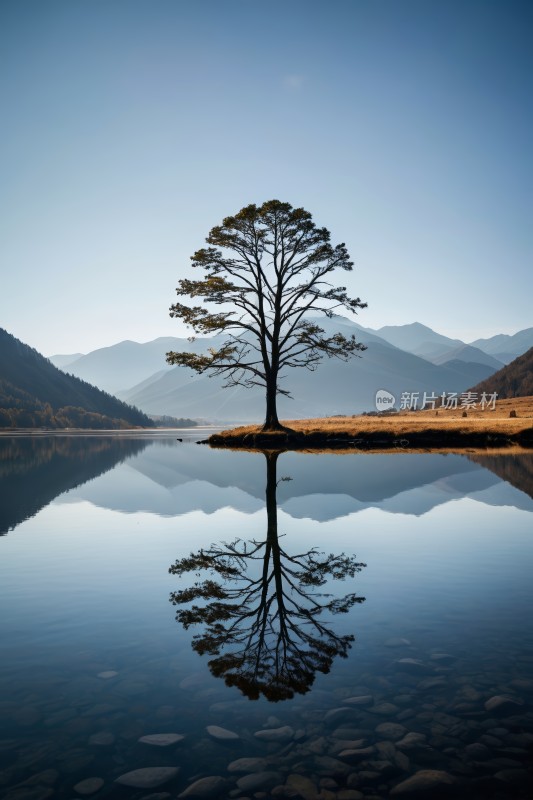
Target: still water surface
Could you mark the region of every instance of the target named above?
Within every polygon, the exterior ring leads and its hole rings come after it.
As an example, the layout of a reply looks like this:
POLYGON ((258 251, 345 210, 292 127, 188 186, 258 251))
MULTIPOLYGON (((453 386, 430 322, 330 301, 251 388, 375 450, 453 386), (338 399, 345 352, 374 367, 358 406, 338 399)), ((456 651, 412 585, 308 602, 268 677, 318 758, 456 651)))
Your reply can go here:
POLYGON ((10 800, 58 798, 231 797, 293 797, 347 800, 396 797, 528 798, 532 796, 533 702, 533 456, 529 454, 279 454, 215 451, 196 445, 193 431, 178 442, 174 436, 154 438, 57 437, 0 439, 0 674, 0 791, 10 800))

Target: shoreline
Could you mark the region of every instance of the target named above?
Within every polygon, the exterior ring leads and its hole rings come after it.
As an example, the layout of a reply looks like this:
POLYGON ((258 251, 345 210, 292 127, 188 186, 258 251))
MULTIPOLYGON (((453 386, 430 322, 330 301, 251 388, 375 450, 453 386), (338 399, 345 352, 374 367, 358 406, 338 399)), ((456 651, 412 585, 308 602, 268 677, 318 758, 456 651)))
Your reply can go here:
POLYGON ((8 437, 19 436, 23 437, 68 436, 96 436, 115 437, 126 436, 131 438, 137 436, 146 437, 190 435, 205 435, 210 431, 220 431, 222 426, 200 426, 192 428, 142 428, 120 429, 90 429, 86 428, 50 429, 24 428, 0 429, 0 437, 4 436, 8 437))
POLYGON ((406 411, 393 414, 367 414, 284 421, 282 423, 289 431, 263 432, 260 425, 243 426, 212 434, 206 441, 212 447, 250 448, 256 447, 298 450, 328 449, 377 450, 390 449, 395 450, 465 448, 502 448, 513 447, 533 448, 533 397, 497 400, 495 411, 468 411, 465 415, 463 409, 406 411))
POLYGON ((533 449, 533 426, 517 433, 509 434, 495 432, 467 432, 450 429, 427 429, 423 431, 411 430, 397 437, 384 432, 362 433, 356 436, 346 434, 341 431, 327 433, 323 432, 303 433, 249 433, 233 435, 229 432, 212 435, 204 442, 213 448, 306 450, 335 449, 359 451, 378 450, 404 451, 425 449, 438 450, 436 449, 493 448, 504 449, 518 446, 524 449, 533 449))
POLYGON ((494 410, 488 411, 438 410, 403 411, 392 414, 365 414, 282 421, 287 430, 264 433, 260 424, 240 425, 225 429, 222 424, 177 428, 84 429, 78 428, 49 429, 35 428, 0 429, 0 437, 36 438, 53 437, 169 438, 209 445, 214 448, 280 450, 289 450, 315 452, 320 450, 352 452, 400 452, 456 450, 460 452, 470 448, 506 451, 512 448, 533 449, 533 396, 498 400, 494 410))

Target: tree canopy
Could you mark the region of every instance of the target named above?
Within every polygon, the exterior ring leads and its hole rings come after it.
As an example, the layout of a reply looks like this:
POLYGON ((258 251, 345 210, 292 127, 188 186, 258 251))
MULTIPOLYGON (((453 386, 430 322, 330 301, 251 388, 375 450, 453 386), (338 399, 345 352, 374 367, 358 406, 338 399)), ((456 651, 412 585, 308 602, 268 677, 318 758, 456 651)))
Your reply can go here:
POLYGON ((266 394, 266 412, 264 430, 280 430, 276 401, 278 394, 291 395, 281 382, 290 368, 301 367, 314 371, 323 356, 345 359, 366 348, 353 337, 347 337, 341 333, 327 334, 319 323, 321 314, 331 317, 341 309, 354 313, 367 306, 360 299, 349 297, 345 286, 336 286, 330 279, 335 270, 351 271, 353 266, 344 243, 333 246, 330 242, 330 231, 315 225, 309 212, 278 200, 271 200, 260 206, 249 205, 211 230, 206 240, 208 246, 197 251, 191 258, 192 265, 205 271, 199 280, 181 279, 176 290, 179 297, 189 297, 193 303, 176 302, 170 309, 171 316, 180 319, 200 335, 225 334, 222 343, 203 354, 187 352, 167 352, 168 363, 189 367, 197 372, 224 376, 226 386, 264 387, 266 394), (195 299, 202 300, 202 305, 193 304, 195 299))

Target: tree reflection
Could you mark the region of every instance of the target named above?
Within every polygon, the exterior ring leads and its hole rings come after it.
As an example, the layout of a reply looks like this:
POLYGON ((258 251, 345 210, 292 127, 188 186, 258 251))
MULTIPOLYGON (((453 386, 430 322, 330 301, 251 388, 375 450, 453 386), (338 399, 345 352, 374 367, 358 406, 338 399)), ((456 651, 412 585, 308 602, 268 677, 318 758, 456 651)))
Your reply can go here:
POLYGON ((267 519, 267 535, 265 540, 239 540, 213 545, 178 561, 168 569, 170 573, 181 577, 188 573, 210 575, 192 586, 171 593, 170 600, 178 608, 176 618, 186 630, 192 625, 203 625, 203 631, 194 636, 192 646, 197 653, 210 655, 209 668, 214 676, 223 677, 227 686, 235 686, 251 699, 257 699, 261 694, 271 701, 284 700, 309 691, 317 672, 328 673, 335 656, 346 657, 354 639, 354 635, 338 635, 320 619, 321 615, 345 613, 355 604, 365 600, 352 592, 340 598, 317 591, 329 580, 340 580, 354 576, 366 565, 356 561, 354 556, 323 554, 314 549, 291 556, 281 547, 278 532, 276 493, 278 452, 265 452, 267 471, 266 499, 267 519))

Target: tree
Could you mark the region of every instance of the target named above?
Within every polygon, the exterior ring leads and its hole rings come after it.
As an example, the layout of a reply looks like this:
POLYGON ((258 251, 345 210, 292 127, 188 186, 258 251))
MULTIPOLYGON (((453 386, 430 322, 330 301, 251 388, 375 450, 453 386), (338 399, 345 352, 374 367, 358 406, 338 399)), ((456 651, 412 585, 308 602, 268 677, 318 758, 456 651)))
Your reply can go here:
POLYGON ((191 258, 193 266, 204 270, 205 276, 199 280, 181 279, 176 290, 178 295, 202 299, 212 310, 202 305, 188 305, 178 302, 171 306, 169 315, 182 320, 198 334, 226 334, 222 344, 204 354, 168 352, 167 363, 189 367, 197 372, 224 376, 226 386, 263 386, 266 392, 266 414, 263 431, 283 430, 277 417, 277 394, 291 395, 279 384, 287 368, 304 367, 313 371, 324 356, 345 360, 366 348, 353 337, 346 337, 339 332, 328 336, 312 315, 324 313, 330 319, 339 308, 355 313, 367 305, 358 298, 349 298, 344 286, 334 286, 329 279, 336 269, 351 271, 353 266, 344 243, 332 247, 328 229, 315 227, 309 212, 274 199, 259 206, 249 205, 211 230, 206 240, 209 247, 198 250, 191 258))
POLYGON ((355 636, 351 634, 338 634, 320 619, 322 614, 331 615, 345 613, 365 599, 353 592, 339 598, 317 591, 329 581, 353 578, 365 565, 351 556, 319 553, 316 549, 290 556, 281 546, 278 533, 276 490, 277 486, 276 467, 279 451, 265 452, 267 467, 266 499, 267 523, 266 539, 215 544, 179 560, 168 571, 181 578, 192 572, 198 579, 204 570, 210 577, 196 581, 195 585, 171 593, 170 601, 178 607, 176 618, 186 630, 192 625, 203 625, 202 632, 194 636, 192 645, 197 654, 213 656, 207 665, 214 676, 223 678, 227 686, 235 686, 251 700, 262 695, 273 702, 290 698, 296 693, 305 694, 312 685, 317 672, 328 673, 336 656, 346 658, 355 636))

